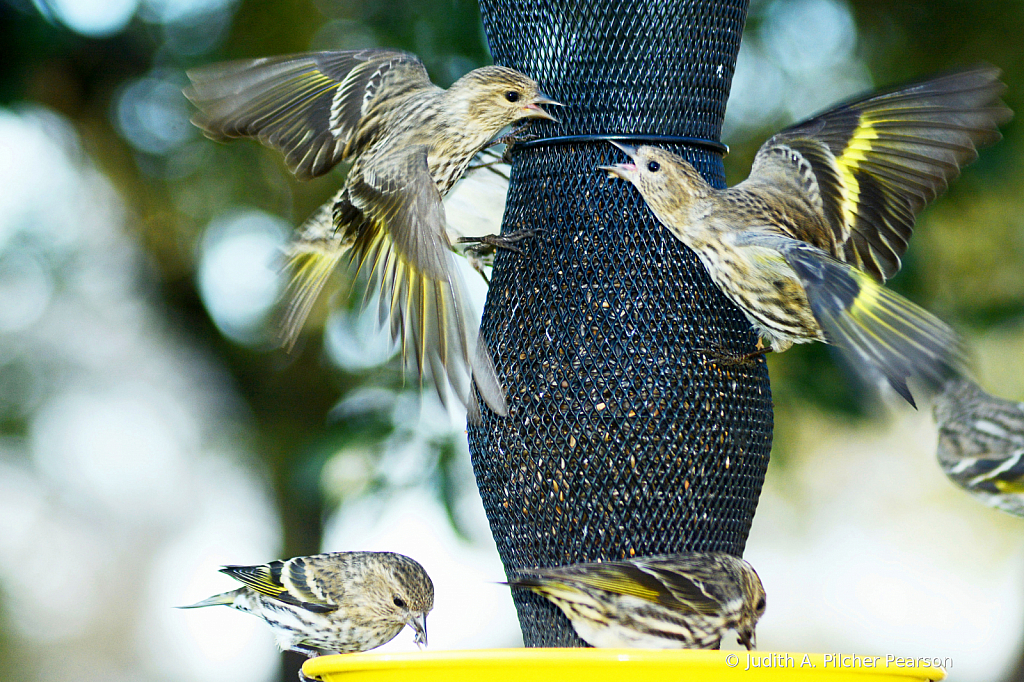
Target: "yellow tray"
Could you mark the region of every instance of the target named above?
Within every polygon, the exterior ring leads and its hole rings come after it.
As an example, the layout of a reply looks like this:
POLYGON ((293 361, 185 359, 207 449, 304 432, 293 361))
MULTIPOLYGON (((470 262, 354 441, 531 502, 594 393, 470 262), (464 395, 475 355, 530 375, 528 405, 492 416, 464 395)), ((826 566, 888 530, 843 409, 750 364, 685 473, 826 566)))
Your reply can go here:
POLYGON ((722 682, 765 682, 771 680, 794 682, 918 682, 942 680, 946 674, 943 668, 927 665, 924 660, 879 656, 761 652, 734 651, 610 649, 548 649, 534 648, 380 654, 369 653, 320 656, 304 662, 303 674, 329 682, 543 682, 564 682, 573 678, 590 682, 621 682, 625 679, 637 679, 646 682, 686 682, 691 680, 722 682))

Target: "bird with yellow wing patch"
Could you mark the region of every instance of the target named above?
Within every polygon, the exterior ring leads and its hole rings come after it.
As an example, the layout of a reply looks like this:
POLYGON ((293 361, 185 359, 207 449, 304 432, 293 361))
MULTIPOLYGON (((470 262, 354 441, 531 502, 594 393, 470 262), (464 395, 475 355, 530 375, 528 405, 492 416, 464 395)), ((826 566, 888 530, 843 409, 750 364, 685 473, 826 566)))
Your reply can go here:
POLYGON ((287 166, 301 179, 321 176, 341 161, 353 161, 341 191, 301 226, 288 254, 293 279, 284 327, 287 345, 292 345, 329 276, 344 262, 351 263, 350 274, 368 271, 368 290, 379 289, 382 318, 390 321, 390 333, 420 378, 430 374, 444 403, 446 381, 472 414, 477 410, 470 379, 495 414, 507 414, 506 402, 489 353, 477 331, 453 259, 442 200, 477 154, 505 127, 529 119, 554 119, 541 105, 558 104, 542 93, 535 81, 512 69, 492 65, 471 71, 446 90, 432 84, 422 63, 414 55, 394 50, 372 49, 313 53, 225 63, 190 71, 186 96, 200 109, 192 121, 213 139, 250 137, 284 153, 287 166))
MULTIPOLYGON (((944 190, 963 165, 977 158, 976 148, 999 140, 998 127, 1012 116, 998 98, 1004 89, 996 68, 980 67, 956 72, 845 103, 776 134, 758 150, 749 178, 730 189, 714 189, 683 158, 654 147, 618 147, 631 158, 629 163, 605 167, 611 176, 633 182, 661 223, 696 253, 718 287, 741 309, 773 351, 784 351, 794 344, 821 341, 838 346, 869 379, 883 376, 898 394, 915 405, 907 380, 912 377, 933 393, 949 378, 963 373, 966 358, 959 338, 945 323, 881 285, 898 271, 918 213, 944 190)), ((762 348, 749 354, 712 349, 725 362, 747 361, 768 350, 762 348)))
POLYGON ((590 645, 600 648, 669 648, 718 649, 724 634, 731 629, 737 630, 739 641, 749 649, 756 648, 756 625, 766 609, 766 594, 760 579, 750 564, 742 559, 721 552, 689 552, 616 561, 520 570, 507 584, 532 590, 554 603, 569 619, 578 635, 590 645))

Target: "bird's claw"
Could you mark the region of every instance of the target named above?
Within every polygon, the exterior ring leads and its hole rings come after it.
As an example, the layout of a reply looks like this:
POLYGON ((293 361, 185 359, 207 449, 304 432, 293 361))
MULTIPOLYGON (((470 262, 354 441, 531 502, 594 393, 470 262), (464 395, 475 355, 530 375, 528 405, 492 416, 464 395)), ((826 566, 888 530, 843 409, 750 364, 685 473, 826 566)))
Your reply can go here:
POLYGON ((504 144, 506 147, 500 161, 507 164, 511 164, 511 150, 516 144, 530 141, 540 139, 541 135, 527 132, 533 122, 532 120, 527 120, 515 126, 508 132, 492 140, 489 146, 504 144))
POLYGON ((459 237, 458 243, 471 243, 483 245, 495 249, 500 249, 510 251, 521 255, 525 255, 525 251, 515 244, 520 241, 535 236, 539 232, 535 229, 523 229, 504 235, 488 235, 480 237, 459 237))

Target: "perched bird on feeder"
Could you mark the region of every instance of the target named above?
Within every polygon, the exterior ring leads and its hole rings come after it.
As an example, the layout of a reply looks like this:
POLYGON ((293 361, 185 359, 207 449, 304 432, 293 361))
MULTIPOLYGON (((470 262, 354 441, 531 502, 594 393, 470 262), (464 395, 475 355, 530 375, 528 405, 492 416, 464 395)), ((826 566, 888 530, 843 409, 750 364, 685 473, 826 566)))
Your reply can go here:
POLYGON ((416 632, 415 642, 423 647, 427 644, 426 617, 433 607, 434 591, 432 581, 419 563, 404 555, 387 552, 336 552, 296 558, 254 566, 226 566, 220 570, 245 586, 181 608, 197 608, 218 605, 225 605, 261 618, 271 626, 281 649, 296 651, 310 657, 332 652, 343 653, 367 651, 389 642, 407 625, 416 632))
MULTIPOLYGON (((507 406, 488 351, 474 328, 446 232, 442 199, 463 174, 473 157, 507 126, 530 119, 554 119, 541 105, 558 104, 541 92, 536 82, 519 72, 495 65, 470 71, 445 90, 432 84, 422 63, 413 54, 385 49, 310 53, 218 64, 190 71, 186 96, 200 109, 191 120, 213 139, 252 137, 283 153, 288 166, 301 180, 323 175, 341 161, 353 161, 341 190, 300 227, 288 253, 292 279, 284 327, 286 343, 292 345, 329 276, 345 258, 370 274, 368 290, 379 288, 382 319, 389 317, 392 338, 400 343, 405 361, 410 357, 420 378, 430 373, 443 402, 445 398, 444 375, 460 400, 470 408, 470 375, 491 409, 504 416, 507 406)), ((491 237, 488 243, 503 247, 502 237, 491 237)))
MULTIPOLYGON (((959 167, 977 158, 976 148, 999 140, 998 126, 1012 116, 998 98, 1004 89, 996 68, 981 67, 949 74, 845 103, 776 134, 758 150, 749 178, 730 189, 714 189, 684 159, 656 147, 615 145, 630 157, 630 163, 603 167, 612 176, 633 182, 661 223, 698 255, 714 282, 744 313, 773 351, 784 351, 793 344, 820 341, 838 346, 850 355, 853 366, 873 378, 880 373, 902 398, 915 405, 906 379, 913 376, 934 392, 950 377, 962 374, 965 362, 961 341, 946 324, 880 284, 898 272, 917 214, 959 174, 959 167)), ((723 361, 745 361, 768 351, 759 343, 759 350, 743 355, 714 351, 723 361)))
POLYGON ((722 553, 692 552, 599 563, 586 563, 550 568, 524 569, 506 583, 511 586, 530 589, 552 601, 569 619, 580 638, 597 648, 678 648, 717 649, 724 634, 731 629, 736 629, 739 641, 749 649, 756 648, 755 628, 766 607, 766 595, 759 577, 747 561, 722 553))
POLYGON ((939 464, 950 480, 970 493, 985 504, 1024 518, 1024 403, 1000 399, 985 392, 975 383, 965 378, 949 381, 936 398, 933 410, 939 433, 937 453, 939 464))

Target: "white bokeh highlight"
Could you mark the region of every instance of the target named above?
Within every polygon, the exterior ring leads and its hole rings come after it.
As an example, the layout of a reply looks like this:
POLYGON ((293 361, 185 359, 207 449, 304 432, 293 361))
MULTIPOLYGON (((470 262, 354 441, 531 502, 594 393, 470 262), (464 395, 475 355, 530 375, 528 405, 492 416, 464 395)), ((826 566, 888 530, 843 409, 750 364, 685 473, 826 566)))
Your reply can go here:
POLYGON ((256 210, 251 209, 235 212, 214 221, 207 229, 203 238, 198 276, 199 290, 207 309, 218 328, 228 337, 241 343, 253 343, 273 336, 277 332, 267 322, 286 285, 283 270, 284 257, 283 250, 290 230, 288 225, 278 217, 256 210))
POLYGON ((32 0, 47 16, 53 16, 70 29, 78 33, 91 37, 100 38, 109 36, 119 32, 125 27, 138 8, 139 0, 32 0))

